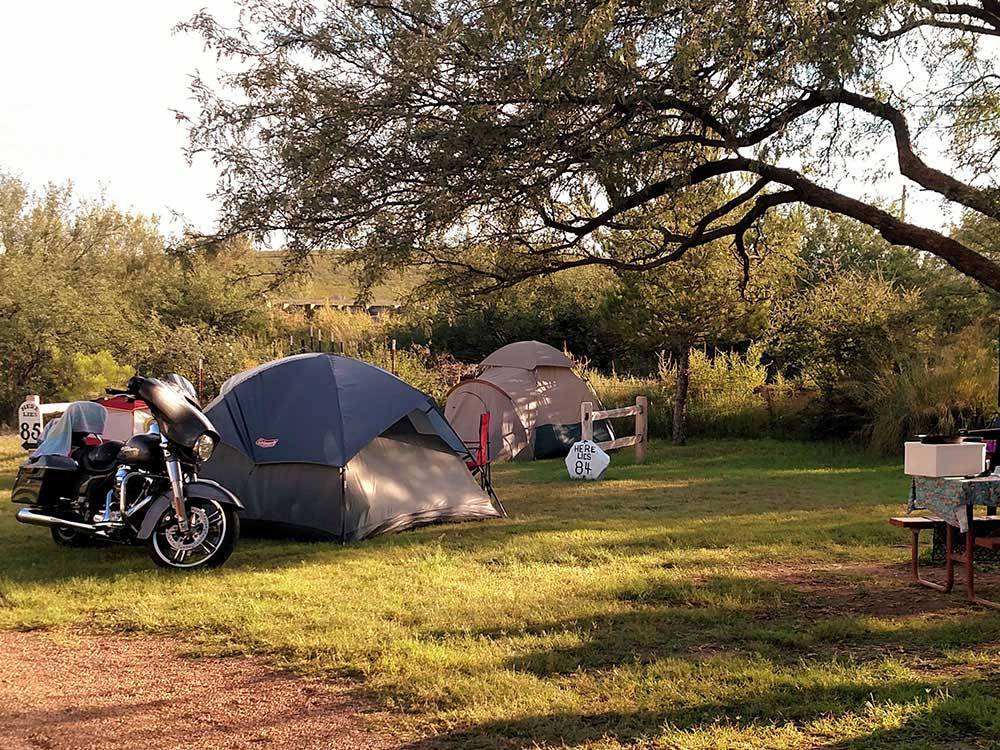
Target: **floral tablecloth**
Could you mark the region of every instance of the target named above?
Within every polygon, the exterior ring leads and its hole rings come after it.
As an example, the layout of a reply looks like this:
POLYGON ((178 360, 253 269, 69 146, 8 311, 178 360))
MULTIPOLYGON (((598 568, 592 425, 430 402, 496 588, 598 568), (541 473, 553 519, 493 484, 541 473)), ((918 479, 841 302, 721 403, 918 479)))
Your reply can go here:
POLYGON ((967 506, 977 505, 992 506, 1000 506, 1000 477, 992 475, 988 477, 967 479, 951 477, 914 477, 909 504, 909 510, 921 509, 931 511, 953 526, 957 526, 963 533, 967 531, 967 506))

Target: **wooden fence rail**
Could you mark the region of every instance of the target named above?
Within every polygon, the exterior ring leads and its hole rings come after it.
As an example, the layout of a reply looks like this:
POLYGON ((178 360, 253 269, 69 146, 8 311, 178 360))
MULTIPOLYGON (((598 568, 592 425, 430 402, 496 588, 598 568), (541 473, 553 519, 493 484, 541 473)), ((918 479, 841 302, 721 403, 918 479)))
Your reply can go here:
POLYGON ((581 439, 593 441, 593 422, 597 420, 635 416, 635 426, 634 435, 622 437, 609 441, 597 443, 603 450, 609 450, 631 446, 635 447, 635 463, 643 463, 646 457, 648 438, 648 397, 638 395, 634 406, 605 410, 593 410, 593 402, 582 402, 581 407, 581 439))

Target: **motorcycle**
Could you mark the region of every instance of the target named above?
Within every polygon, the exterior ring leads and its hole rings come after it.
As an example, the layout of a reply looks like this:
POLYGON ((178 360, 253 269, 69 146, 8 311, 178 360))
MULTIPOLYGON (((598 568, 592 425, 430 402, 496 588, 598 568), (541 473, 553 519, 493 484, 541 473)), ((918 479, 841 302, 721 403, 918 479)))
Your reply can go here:
POLYGON ((126 442, 99 441, 103 407, 92 402, 75 402, 43 437, 39 447, 19 469, 10 499, 30 507, 18 509, 16 519, 23 523, 49 527, 55 543, 73 548, 101 542, 146 545, 153 562, 162 567, 180 569, 220 567, 232 554, 239 536, 238 512, 243 506, 234 494, 216 482, 198 477, 198 466, 210 458, 220 437, 201 409, 192 384, 178 374, 159 378, 133 377, 124 390, 108 388, 107 394, 142 400, 155 418, 147 433, 135 435, 126 442))

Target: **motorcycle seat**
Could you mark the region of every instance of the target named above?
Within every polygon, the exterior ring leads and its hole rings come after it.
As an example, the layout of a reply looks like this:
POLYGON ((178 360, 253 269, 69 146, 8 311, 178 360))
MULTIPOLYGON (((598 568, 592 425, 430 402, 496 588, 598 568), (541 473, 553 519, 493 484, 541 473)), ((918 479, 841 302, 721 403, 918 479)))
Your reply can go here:
POLYGON ((108 473, 114 466, 124 443, 116 441, 106 441, 98 445, 80 447, 72 454, 83 470, 89 473, 95 474, 108 473))

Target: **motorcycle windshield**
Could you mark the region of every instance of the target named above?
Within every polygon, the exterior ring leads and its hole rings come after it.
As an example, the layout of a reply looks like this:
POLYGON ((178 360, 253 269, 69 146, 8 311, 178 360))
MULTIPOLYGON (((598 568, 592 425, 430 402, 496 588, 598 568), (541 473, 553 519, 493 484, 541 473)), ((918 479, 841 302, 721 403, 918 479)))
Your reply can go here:
POLYGON ((174 387, 156 378, 136 378, 133 390, 136 396, 146 403, 159 424, 161 432, 168 440, 186 448, 191 448, 201 435, 208 433, 218 440, 218 435, 207 416, 174 387))

